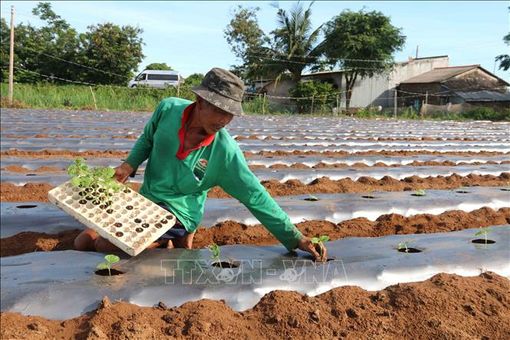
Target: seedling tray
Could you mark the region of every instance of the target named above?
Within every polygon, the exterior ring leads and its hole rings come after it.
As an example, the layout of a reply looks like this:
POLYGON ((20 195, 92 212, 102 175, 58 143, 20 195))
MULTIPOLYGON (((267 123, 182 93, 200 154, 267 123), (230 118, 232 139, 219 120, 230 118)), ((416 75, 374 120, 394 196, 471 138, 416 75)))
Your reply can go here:
POLYGON ((174 226, 176 219, 174 215, 136 192, 128 188, 122 189, 110 198, 111 204, 107 208, 100 204, 95 204, 90 200, 86 200, 79 194, 84 190, 74 186, 68 181, 48 192, 49 201, 88 227, 92 229, 131 256, 135 256, 160 237, 167 231, 174 226))

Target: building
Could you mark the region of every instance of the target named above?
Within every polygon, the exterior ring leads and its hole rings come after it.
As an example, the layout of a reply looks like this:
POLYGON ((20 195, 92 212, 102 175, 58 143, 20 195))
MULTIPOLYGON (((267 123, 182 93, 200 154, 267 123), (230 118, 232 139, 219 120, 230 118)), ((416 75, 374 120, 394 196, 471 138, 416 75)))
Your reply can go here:
POLYGON ((405 106, 413 106, 419 111, 423 105, 432 105, 439 106, 464 104, 490 106, 496 108, 510 108, 510 94, 507 89, 510 84, 478 65, 465 65, 467 66, 444 67, 440 67, 401 82, 397 88, 401 97, 399 101, 405 106))
MULTIPOLYGON (((449 62, 448 56, 433 56, 435 57, 413 58, 409 58, 408 61, 396 63, 390 71, 368 78, 361 78, 356 80, 351 97, 350 107, 357 108, 372 106, 392 107, 394 102, 394 94, 396 85, 405 80, 427 72, 439 67, 447 67, 449 62)), ((307 74, 302 75, 302 81, 321 81, 330 83, 340 92, 339 101, 339 108, 345 108, 345 79, 344 75, 345 71, 340 70, 336 71, 320 72, 307 74)), ((293 81, 286 79, 278 82, 272 81, 268 82, 261 88, 261 92, 267 94, 271 101, 283 102, 284 101, 291 102, 282 98, 270 98, 273 97, 290 97, 289 90, 296 85, 293 81)))

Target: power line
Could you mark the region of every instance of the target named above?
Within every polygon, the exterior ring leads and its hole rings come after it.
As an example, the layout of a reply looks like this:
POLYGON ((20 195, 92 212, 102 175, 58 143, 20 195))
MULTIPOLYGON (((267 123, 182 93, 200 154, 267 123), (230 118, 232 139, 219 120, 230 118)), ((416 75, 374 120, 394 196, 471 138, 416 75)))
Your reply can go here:
POLYGON ((27 49, 46 56, 61 61, 74 65, 93 70, 107 74, 121 77, 125 77, 122 75, 111 72, 106 71, 93 67, 81 64, 71 61, 52 55, 46 53, 29 47, 23 46, 25 47, 19 47, 18 45, 18 48, 22 48, 27 49))

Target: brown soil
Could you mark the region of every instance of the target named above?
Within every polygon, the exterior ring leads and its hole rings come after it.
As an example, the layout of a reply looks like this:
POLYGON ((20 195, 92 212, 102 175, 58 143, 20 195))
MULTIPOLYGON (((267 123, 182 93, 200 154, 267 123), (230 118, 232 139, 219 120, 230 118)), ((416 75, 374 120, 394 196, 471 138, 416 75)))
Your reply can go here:
POLYGON ((242 312, 235 312, 222 301, 205 299, 185 303, 179 307, 167 308, 162 302, 156 307, 140 307, 123 301, 112 303, 106 296, 95 310, 77 318, 61 321, 7 312, 1 313, 1 338, 6 339, 47 339, 51 338, 80 339, 120 339, 201 338, 220 339, 224 338, 249 339, 329 339, 333 338, 364 339, 508 339, 510 335, 510 280, 491 272, 485 272, 475 277, 463 277, 452 274, 439 273, 426 281, 393 285, 379 291, 367 291, 355 286, 339 287, 314 297, 288 291, 274 291, 267 294, 252 308, 242 312))
POLYGON ((28 183, 22 186, 17 186, 11 183, 5 183, 1 182, 0 185, 0 202, 24 202, 28 201, 41 202, 48 202, 47 193, 54 187, 50 184, 46 183, 28 183))
MULTIPOLYGON (((250 152, 244 152, 245 158, 253 157, 254 155, 263 156, 270 158, 273 156, 291 156, 308 155, 334 157, 340 157, 352 155, 365 156, 373 155, 396 156, 400 156, 421 155, 425 154, 430 155, 448 155, 469 156, 473 155, 478 156, 502 156, 510 154, 510 153, 495 152, 491 151, 471 152, 460 151, 456 152, 449 152, 427 151, 419 150, 421 151, 370 151, 358 152, 350 154, 344 151, 326 151, 322 152, 312 151, 273 151, 275 152, 262 151, 254 153, 250 152)), ((125 158, 129 155, 127 151, 110 150, 100 151, 94 150, 79 152, 80 151, 58 150, 24 151, 16 150, 1 151, 0 156, 24 157, 29 158, 55 158, 96 157, 125 158)))
POLYGON ((50 166, 42 166, 38 168, 33 170, 17 165, 10 165, 5 167, 1 168, 1 170, 19 173, 29 173, 50 172, 60 172, 64 171, 64 169, 56 167, 50 166))
MULTIPOLYGON (((423 189, 450 189, 462 187, 477 186, 503 186, 508 185, 510 178, 510 173, 503 173, 499 176, 487 175, 476 175, 472 174, 465 176, 460 176, 456 174, 449 176, 443 176, 422 178, 418 176, 412 176, 399 180, 386 176, 379 180, 369 177, 361 177, 355 181, 348 179, 332 180, 326 177, 319 178, 307 184, 305 184, 298 180, 289 180, 283 183, 276 180, 262 181, 263 185, 272 196, 279 196, 305 194, 326 193, 359 193, 375 191, 409 191, 423 189)), ((213 198, 229 198, 230 196, 219 187, 214 187, 208 192, 208 197, 213 198)))
POLYGON ((113 158, 125 158, 128 156, 128 152, 124 151, 111 150, 99 151, 85 151, 81 152, 77 151, 61 150, 53 150, 31 151, 11 150, 0 152, 0 156, 24 157, 25 158, 63 158, 90 157, 113 158))
MULTIPOLYGON (((345 163, 328 164, 321 162, 311 167, 312 168, 317 169, 349 168, 360 168, 383 167, 400 167, 403 165, 397 164, 388 165, 382 162, 378 162, 371 166, 360 162, 349 165, 345 163)), ((439 162, 435 161, 414 161, 404 166, 448 166, 477 165, 500 164, 510 164, 510 161, 504 161, 500 163, 493 161, 489 161, 484 163, 480 162, 469 163, 463 162, 457 163, 450 161, 439 162)), ((268 167, 274 169, 311 169, 308 166, 302 163, 297 163, 289 165, 276 163, 268 167)), ((251 165, 250 168, 255 169, 255 168, 260 169, 266 168, 263 166, 255 166, 251 165)))
MULTIPOLYGON (((417 176, 412 176, 399 180, 386 176, 379 180, 368 177, 362 177, 355 181, 350 179, 332 180, 326 177, 318 178, 307 185, 297 180, 289 180, 284 183, 274 180, 261 182, 272 196, 277 196, 320 193, 359 193, 377 191, 409 191, 423 189, 449 189, 473 186, 507 186, 510 180, 510 173, 503 173, 499 176, 471 174, 463 177, 455 174, 444 177, 443 176, 422 178, 417 176)), ((28 183, 22 186, 17 186, 10 183, 0 183, 0 202, 17 202, 34 201, 47 202, 47 192, 54 187, 47 183, 28 183)), ((213 187, 208 193, 208 198, 227 198, 231 197, 219 187, 213 187)), ((130 186, 135 190, 139 190, 140 184, 131 182, 130 186)))
POLYGON ((56 234, 50 234, 35 232, 22 232, 10 237, 0 239, 0 257, 18 255, 26 253, 41 251, 53 251, 74 249, 74 240, 81 231, 77 229, 75 230, 66 231, 56 234))
MULTIPOLYGON (((326 234, 333 240, 349 237, 376 237, 397 234, 407 234, 445 232, 473 228, 501 225, 510 223, 510 208, 502 208, 497 211, 489 208, 482 208, 471 212, 453 211, 445 212, 439 215, 423 214, 407 217, 396 214, 381 215, 376 221, 371 221, 365 218, 356 218, 336 224, 328 221, 307 221, 297 224, 298 229, 310 237, 326 234)), ((214 242, 220 245, 235 244, 265 245, 276 244, 277 240, 261 225, 249 226, 234 221, 226 221, 209 228, 200 227, 197 231, 194 240, 193 248, 203 248, 214 242)), ((50 234, 35 232, 24 232, 5 238, 0 239, 0 256, 11 256, 36 251, 49 251, 74 249, 73 240, 79 234, 80 230, 73 230, 54 234, 50 234)))
MULTIPOLYGON (((439 215, 423 214, 407 217, 397 214, 382 215, 375 221, 371 221, 365 218, 357 218, 341 222, 337 224, 327 221, 319 221, 315 220, 302 222, 296 225, 303 234, 310 237, 327 234, 333 240, 349 237, 377 237, 398 234, 412 234, 446 232, 465 229, 510 224, 510 208, 502 208, 496 211, 490 208, 483 208, 468 212, 458 210, 448 211, 439 215)), ((209 228, 199 228, 194 239, 194 247, 199 248, 205 247, 213 242, 219 245, 236 244, 267 245, 278 243, 263 225, 249 226, 237 222, 226 221, 209 228)))

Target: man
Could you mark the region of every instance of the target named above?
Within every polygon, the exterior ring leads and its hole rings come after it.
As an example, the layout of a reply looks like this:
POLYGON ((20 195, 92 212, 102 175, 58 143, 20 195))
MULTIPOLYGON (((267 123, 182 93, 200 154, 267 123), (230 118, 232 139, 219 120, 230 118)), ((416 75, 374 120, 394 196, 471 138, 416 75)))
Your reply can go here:
MULTIPOLYGON (((153 248, 165 245, 169 248, 192 248, 193 236, 202 218, 207 191, 217 185, 246 206, 254 215, 289 251, 297 248, 311 253, 316 260, 325 261, 328 257, 324 246, 322 252, 292 224, 288 216, 271 197, 256 177, 249 169, 242 152, 235 141, 224 128, 233 118, 244 114, 241 105, 244 89, 244 83, 230 71, 214 67, 204 78, 202 84, 192 89, 196 96, 196 103, 181 98, 167 98, 161 102, 150 119, 125 162, 115 169, 116 179, 123 183, 133 174, 141 163, 148 159, 145 171, 143 184, 140 189, 141 194, 174 214, 178 221, 163 237, 148 247, 153 248)), ((82 232, 75 240, 75 247, 79 250, 95 250, 105 252, 118 250, 115 246, 92 230, 88 229, 82 232)))

